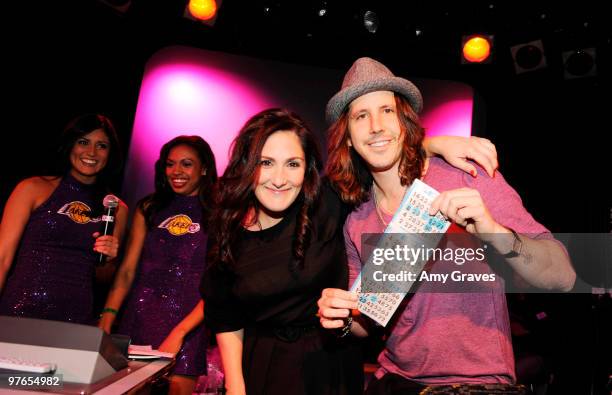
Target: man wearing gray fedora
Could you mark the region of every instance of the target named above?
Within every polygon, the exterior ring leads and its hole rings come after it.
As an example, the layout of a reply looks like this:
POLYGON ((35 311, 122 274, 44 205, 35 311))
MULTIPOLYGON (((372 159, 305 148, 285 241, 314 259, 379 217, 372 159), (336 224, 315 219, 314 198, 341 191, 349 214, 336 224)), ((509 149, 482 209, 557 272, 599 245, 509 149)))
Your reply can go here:
MULTIPOLYGON (((495 248, 517 275, 534 287, 567 291, 573 287, 575 275, 565 248, 526 211, 519 196, 499 173, 489 178, 480 167, 476 177, 470 177, 437 158, 426 158, 421 147, 424 133, 417 114, 422 110, 423 100, 419 89, 408 80, 394 76, 386 66, 370 58, 357 59, 345 75, 341 90, 328 101, 326 114, 329 123, 327 175, 342 199, 355 207, 345 223, 344 229, 351 283, 356 279, 367 256, 361 256, 361 235, 365 233, 382 233, 398 208, 408 188, 417 177, 440 192, 429 209, 430 214, 440 213, 454 223, 454 227, 483 239, 495 248)), ((515 379, 514 364, 506 300, 503 292, 479 293, 416 293, 398 309, 388 330, 385 346, 378 359, 380 366, 367 390, 367 394, 411 394, 430 386, 431 393, 452 393, 451 384, 462 384, 465 391, 486 386, 488 393, 521 393, 521 388, 513 386, 515 379)), ((357 294, 345 290, 325 289, 319 300, 320 321, 324 328, 342 328, 343 332, 364 338, 373 324, 362 315, 349 318, 352 310, 357 308, 357 294)))

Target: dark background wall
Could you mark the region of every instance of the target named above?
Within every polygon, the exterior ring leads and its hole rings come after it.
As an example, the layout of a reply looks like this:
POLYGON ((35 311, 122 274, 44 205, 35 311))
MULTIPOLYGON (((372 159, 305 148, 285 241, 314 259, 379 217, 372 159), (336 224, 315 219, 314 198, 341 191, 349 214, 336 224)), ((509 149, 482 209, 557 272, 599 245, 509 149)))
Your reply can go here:
POLYGON ((569 9, 519 6, 482 15, 468 7, 460 11, 456 6, 440 5, 414 10, 397 10, 397 14, 407 13, 412 19, 388 16, 395 10, 391 3, 379 2, 380 27, 375 36, 360 28, 357 14, 366 4, 358 1, 351 7, 329 1, 328 17, 346 10, 347 16, 322 22, 313 17, 317 3, 306 9, 289 8, 290 2, 224 2, 214 27, 204 26, 182 17, 184 2, 159 2, 133 1, 125 15, 95 0, 48 2, 44 5, 12 4, 4 17, 15 21, 5 34, 3 86, 4 139, 2 160, 0 200, 4 201, 15 182, 25 176, 36 173, 51 153, 54 139, 70 117, 85 111, 99 111, 112 116, 124 141, 129 141, 139 86, 145 63, 154 52, 167 45, 179 44, 293 63, 343 70, 358 56, 372 56, 384 62, 397 74, 414 77, 458 80, 472 85, 481 98, 476 126, 497 144, 500 157, 500 168, 519 192, 536 217, 555 231, 607 231, 611 227, 609 180, 610 124, 604 117, 610 104, 610 32, 593 27, 583 44, 598 47, 597 77, 564 80, 560 56, 564 44, 573 41, 555 36, 549 40, 548 69, 515 76, 509 49, 510 43, 524 37, 554 35, 554 27, 531 26, 547 11, 549 20, 556 15, 558 26, 567 26, 563 35, 586 36, 584 32, 570 33, 580 21, 589 20, 596 27, 601 13, 597 8, 569 9), (486 65, 461 65, 459 59, 459 38, 472 24, 474 29, 485 25, 486 16, 492 19, 488 30, 497 30, 493 62, 486 65), (420 20, 422 39, 415 38, 412 30, 420 20), (574 204, 568 206, 564 197, 574 195, 574 204), (575 21, 565 13, 573 13, 575 21))
MULTIPOLYGON (((38 173, 53 153, 53 142, 69 118, 86 111, 103 112, 114 120, 124 143, 129 140, 139 86, 146 60, 161 47, 177 44, 339 70, 346 69, 357 56, 372 56, 386 63, 396 74, 412 77, 458 80, 472 84, 482 101, 477 121, 481 130, 496 143, 500 158, 500 169, 516 189, 535 218, 556 232, 607 232, 611 230, 611 129, 608 117, 610 109, 610 28, 601 5, 594 2, 564 5, 511 2, 473 2, 469 5, 448 4, 412 5, 408 2, 377 2, 381 26, 375 35, 362 30, 359 12, 372 3, 329 1, 328 20, 316 16, 317 2, 263 1, 224 1, 214 28, 183 19, 183 1, 133 1, 124 15, 95 0, 77 0, 39 3, 21 2, 8 3, 3 13, 3 71, 2 75, 3 115, 0 178, 0 202, 2 206, 18 179, 38 173), (462 65, 459 61, 459 34, 474 29, 486 29, 496 34, 495 62, 487 65, 462 65), (529 40, 544 37, 549 68, 515 76, 508 46, 519 40, 529 40), (560 54, 564 48, 579 45, 598 47, 596 77, 564 80, 560 54), (415 36, 415 29, 422 29, 422 36, 415 36)), ((532 329, 542 335, 556 370, 557 393, 591 394, 594 376, 601 390, 604 366, 610 360, 604 349, 610 317, 600 314, 601 299, 585 295, 555 295, 526 303, 529 316, 546 309, 551 324, 539 322, 532 329)))

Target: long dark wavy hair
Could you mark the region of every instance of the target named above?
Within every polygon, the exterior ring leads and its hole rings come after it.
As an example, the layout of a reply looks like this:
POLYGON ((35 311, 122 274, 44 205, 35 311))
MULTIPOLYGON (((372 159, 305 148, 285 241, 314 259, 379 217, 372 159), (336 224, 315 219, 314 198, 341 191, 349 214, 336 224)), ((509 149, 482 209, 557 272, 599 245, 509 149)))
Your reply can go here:
MULTIPOLYGON (((326 174, 343 201, 353 206, 357 206, 368 200, 373 180, 372 176, 365 162, 355 150, 347 144, 350 135, 348 127, 349 119, 348 106, 335 123, 330 126, 328 133, 328 159, 326 169, 326 174)), ((408 185, 421 175, 425 161, 425 153, 422 147, 424 132, 418 116, 404 97, 396 93, 395 98, 401 133, 404 137, 398 172, 402 186, 408 185)))
POLYGON ((315 138, 303 120, 296 114, 288 110, 273 108, 258 113, 247 121, 232 144, 229 164, 219 182, 211 222, 212 231, 215 241, 209 250, 209 261, 211 265, 220 264, 230 267, 235 263, 232 247, 250 212, 254 210, 256 217, 259 213, 260 205, 254 192, 258 177, 263 146, 270 136, 279 131, 293 131, 298 137, 305 155, 305 175, 301 191, 294 203, 299 205, 292 249, 294 259, 289 266, 293 274, 303 267, 305 252, 310 244, 312 229, 309 218, 319 196, 321 160, 320 153, 315 138))
POLYGON ((172 139, 162 146, 159 157, 155 164, 155 191, 149 195, 140 200, 137 205, 144 214, 145 222, 148 228, 154 227, 153 216, 160 211, 169 205, 175 194, 168 182, 166 174, 166 164, 170 151, 175 147, 182 145, 188 146, 194 149, 204 169, 206 169, 206 174, 201 177, 198 189, 198 196, 202 207, 203 215, 202 223, 204 228, 207 229, 213 201, 212 192, 213 187, 217 180, 216 164, 214 155, 209 145, 204 139, 199 136, 190 136, 182 135, 172 139))

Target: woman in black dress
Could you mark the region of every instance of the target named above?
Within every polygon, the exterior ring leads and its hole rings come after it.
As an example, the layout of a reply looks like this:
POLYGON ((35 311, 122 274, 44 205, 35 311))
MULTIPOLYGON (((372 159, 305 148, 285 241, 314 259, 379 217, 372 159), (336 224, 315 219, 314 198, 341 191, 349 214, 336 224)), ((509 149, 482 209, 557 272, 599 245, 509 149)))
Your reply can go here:
POLYGON ((242 129, 233 144, 230 162, 219 184, 216 206, 212 215, 211 233, 215 238, 209 248, 209 268, 204 279, 202 289, 205 300, 205 321, 216 334, 225 369, 227 394, 356 394, 362 392, 362 364, 358 348, 321 329, 318 322, 316 301, 322 289, 329 287, 346 287, 348 280, 342 228, 347 212, 335 194, 319 176, 320 156, 314 137, 298 116, 285 110, 272 109, 261 112, 250 119, 242 129))

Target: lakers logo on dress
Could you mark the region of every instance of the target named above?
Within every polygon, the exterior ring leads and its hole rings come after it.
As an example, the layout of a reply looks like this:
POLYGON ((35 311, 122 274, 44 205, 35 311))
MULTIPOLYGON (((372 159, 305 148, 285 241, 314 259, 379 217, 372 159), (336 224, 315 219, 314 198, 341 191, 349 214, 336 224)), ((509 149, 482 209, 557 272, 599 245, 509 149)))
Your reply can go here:
POLYGON ((181 236, 187 233, 197 233, 200 229, 200 223, 194 223, 189 216, 183 214, 179 214, 168 218, 161 223, 157 228, 162 228, 167 229, 170 234, 177 236, 181 236))
POLYGON ((99 222, 101 218, 91 218, 91 208, 86 204, 80 201, 73 201, 62 206, 57 212, 59 214, 68 216, 73 222, 80 224, 85 224, 91 222, 99 222))

